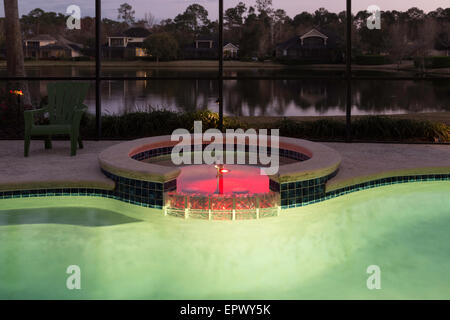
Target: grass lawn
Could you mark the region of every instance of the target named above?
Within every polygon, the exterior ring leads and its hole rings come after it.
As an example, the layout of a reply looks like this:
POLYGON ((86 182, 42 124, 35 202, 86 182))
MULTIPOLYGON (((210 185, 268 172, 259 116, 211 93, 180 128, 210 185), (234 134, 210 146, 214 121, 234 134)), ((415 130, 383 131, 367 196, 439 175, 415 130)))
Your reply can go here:
MULTIPOLYGON (((137 60, 135 61, 126 61, 116 60, 112 61, 108 60, 102 60, 102 67, 140 67, 163 68, 218 68, 220 62, 212 60, 185 60, 161 62, 137 60)), ((95 61, 71 61, 33 60, 29 60, 24 62, 26 66, 72 66, 95 67, 95 61)), ((234 68, 282 68, 286 66, 273 62, 252 62, 230 61, 225 61, 223 66, 234 68)), ((0 67, 6 67, 6 61, 0 61, 0 67)))
MULTIPOLYGON (((118 68, 135 67, 158 68, 218 68, 218 61, 210 60, 186 60, 162 62, 135 60, 137 61, 107 60, 102 60, 102 66, 106 68, 118 68)), ((303 70, 345 70, 345 64, 326 64, 304 65, 297 65, 289 66, 270 61, 262 62, 224 61, 224 67, 236 69, 241 68, 275 69, 280 68, 285 68, 303 70)), ((404 61, 399 68, 397 64, 379 65, 353 65, 352 69, 356 71, 369 71, 373 70, 390 72, 405 71, 413 72, 417 71, 412 61, 404 61)), ((95 67, 95 61, 63 61, 41 60, 27 60, 24 65, 31 67, 48 66, 64 66, 95 67)), ((442 68, 440 69, 428 69, 428 73, 439 75, 450 75, 450 68, 442 68)), ((6 67, 6 61, 2 60, 0 63, 0 67, 6 67)))

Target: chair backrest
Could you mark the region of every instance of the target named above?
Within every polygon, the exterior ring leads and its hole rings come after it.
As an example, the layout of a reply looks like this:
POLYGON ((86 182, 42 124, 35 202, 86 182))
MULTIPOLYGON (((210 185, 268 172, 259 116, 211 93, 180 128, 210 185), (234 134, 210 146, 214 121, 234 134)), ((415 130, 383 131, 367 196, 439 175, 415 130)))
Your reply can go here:
POLYGON ((48 97, 48 107, 49 119, 51 124, 70 124, 73 117, 74 110, 81 106, 87 94, 89 87, 89 83, 71 82, 56 82, 54 83, 48 83, 47 87, 48 97))

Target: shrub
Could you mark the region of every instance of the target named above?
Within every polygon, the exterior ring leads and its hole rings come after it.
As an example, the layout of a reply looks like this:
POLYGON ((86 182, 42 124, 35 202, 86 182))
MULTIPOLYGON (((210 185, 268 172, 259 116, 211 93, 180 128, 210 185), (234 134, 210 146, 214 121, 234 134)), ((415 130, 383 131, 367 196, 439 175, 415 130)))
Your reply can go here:
POLYGON ((77 57, 71 58, 72 61, 89 61, 92 59, 88 56, 81 56, 77 57))
POLYGON ((284 119, 276 123, 272 128, 280 128, 280 135, 284 136, 300 138, 318 139, 337 140, 342 140, 345 136, 345 123, 340 121, 332 120, 325 119, 316 121, 309 121, 299 122, 284 118, 284 119))
MULTIPOLYGON (((181 113, 165 110, 149 109, 145 111, 140 111, 119 115, 102 115, 102 139, 131 139, 161 135, 170 135, 175 129, 184 128, 192 132, 194 121, 202 121, 203 131, 212 128, 217 128, 219 124, 219 115, 210 111, 198 111, 181 113)), ((397 119, 384 116, 363 116, 352 121, 351 132, 353 140, 358 141, 420 142, 450 142, 450 126, 441 123, 404 119, 397 119)), ((234 118, 224 117, 224 129, 234 129, 241 128, 245 130, 251 127, 257 129, 280 129, 280 135, 290 137, 315 140, 342 141, 346 139, 346 122, 330 119, 325 119, 313 121, 297 121, 286 118, 274 122, 249 125, 234 118)), ((23 138, 23 117, 17 118, 17 109, 9 107, 0 93, 0 136, 23 138)), ((81 132, 84 139, 96 138, 96 126, 95 115, 85 114, 82 119, 81 126, 81 132)), ((40 119, 39 123, 45 123, 44 119, 40 119)))
POLYGON ((418 57, 414 58, 414 64, 416 68, 419 68, 424 66, 425 63, 425 68, 450 68, 450 57, 444 56, 435 56, 433 57, 428 57, 424 58, 418 57))
POLYGON ((352 134, 355 140, 384 141, 415 141, 446 142, 450 141, 450 128, 444 124, 437 123, 433 123, 429 121, 422 121, 407 119, 395 119, 383 116, 366 116, 355 120, 352 124, 352 134))
POLYGON ((378 55, 360 55, 355 57, 355 63, 359 65, 381 65, 388 64, 391 62, 389 58, 390 57, 378 55))
MULTIPOLYGON (((210 128, 217 128, 219 124, 219 115, 210 111, 200 111, 181 113, 165 110, 156 110, 154 109, 147 112, 134 112, 121 115, 102 115, 102 135, 104 138, 123 139, 129 139, 149 136, 166 135, 170 135, 175 130, 179 128, 183 128, 193 132, 194 121, 202 121, 204 131, 210 128)), ((85 115, 82 120, 83 136, 95 137, 96 133, 95 128, 95 117, 91 115, 85 115)), ((235 129, 245 127, 245 125, 231 118, 224 118, 224 129, 231 128, 235 129)))
MULTIPOLYGON (((450 142, 450 127, 444 124, 431 122, 406 119, 397 119, 381 116, 365 116, 357 119, 352 122, 352 138, 357 141, 384 141, 409 142, 414 141, 419 142, 450 142)), ((299 122, 286 118, 273 124, 270 128, 279 128, 282 136, 294 137, 298 138, 318 140, 345 140, 346 136, 346 126, 345 122, 336 120, 326 119, 314 121, 309 121, 299 122)))

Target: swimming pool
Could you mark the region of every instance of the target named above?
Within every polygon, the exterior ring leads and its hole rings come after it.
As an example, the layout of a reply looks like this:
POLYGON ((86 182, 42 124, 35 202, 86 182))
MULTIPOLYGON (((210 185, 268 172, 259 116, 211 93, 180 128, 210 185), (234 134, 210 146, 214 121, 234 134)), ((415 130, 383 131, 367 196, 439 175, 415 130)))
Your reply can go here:
POLYGON ((284 210, 279 217, 259 220, 223 221, 184 220, 162 215, 160 210, 130 205, 114 199, 94 197, 52 197, 9 199, 0 200, 0 299, 278 299, 450 299, 450 284, 447 277, 450 272, 450 182, 442 181, 398 184, 360 191, 304 207, 284 210), (66 285, 68 265, 78 265, 81 270, 81 290, 67 290, 66 285), (369 275, 366 271, 369 265, 378 265, 381 271, 381 290, 368 290, 366 284, 369 275))

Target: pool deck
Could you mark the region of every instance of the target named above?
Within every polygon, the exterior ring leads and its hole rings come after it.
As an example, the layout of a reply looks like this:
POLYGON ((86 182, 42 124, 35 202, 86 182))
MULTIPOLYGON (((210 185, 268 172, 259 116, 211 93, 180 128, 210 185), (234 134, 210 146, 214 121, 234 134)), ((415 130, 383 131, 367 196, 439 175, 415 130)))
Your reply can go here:
MULTIPOLYGON (((102 174, 98 161, 98 154, 110 146, 121 143, 117 141, 85 141, 85 149, 79 150, 76 157, 70 157, 70 143, 66 141, 53 141, 53 149, 45 150, 43 141, 32 141, 28 158, 23 157, 23 141, 17 141, 1 140, 0 145, 0 191, 7 191, 46 188, 69 188, 74 187, 96 188, 110 190, 114 188, 114 183, 102 174)), ((435 174, 450 173, 450 145, 416 145, 355 143, 351 144, 339 143, 322 143, 336 150, 342 157, 342 162, 337 176, 330 180, 327 185, 327 191, 374 179, 398 175, 435 174)))

